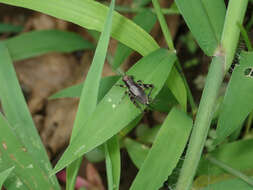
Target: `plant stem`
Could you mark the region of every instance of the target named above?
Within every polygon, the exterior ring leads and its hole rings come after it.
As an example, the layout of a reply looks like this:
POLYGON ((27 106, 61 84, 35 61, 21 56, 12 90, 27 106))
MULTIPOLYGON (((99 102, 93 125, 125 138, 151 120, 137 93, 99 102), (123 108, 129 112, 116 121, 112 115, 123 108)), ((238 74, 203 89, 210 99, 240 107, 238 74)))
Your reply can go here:
POLYGON ((208 155, 207 160, 208 160, 215 165, 219 167, 225 171, 241 179, 250 185, 253 186, 253 178, 250 177, 237 170, 236 170, 233 168, 232 168, 226 164, 220 161, 213 157, 209 156, 208 155))
MULTIPOLYGON (((168 27, 160 6, 158 0, 152 0, 153 5, 159 21, 162 31, 169 49, 173 51, 176 51, 174 46, 171 34, 168 27)), ((177 60, 175 65, 183 80, 184 84, 186 88, 187 94, 188 99, 192 109, 192 115, 195 116, 197 108, 196 104, 195 103, 191 92, 187 82, 181 66, 178 60, 177 60)))
POLYGON ((224 74, 224 69, 225 59, 223 55, 218 55, 214 57, 210 66, 206 81, 206 83, 200 103, 193 129, 190 140, 186 156, 179 178, 176 188, 176 190, 186 190, 190 189, 194 175, 198 165, 208 132, 212 117, 216 99, 218 94, 218 90, 220 87, 224 74))
POLYGON ((242 23, 247 6, 248 0, 230 0, 229 3, 224 26, 221 43, 223 47, 220 47, 216 50, 215 55, 210 66, 204 90, 201 99, 195 122, 193 128, 192 134, 190 138, 185 160, 177 183, 176 190, 189 190, 191 186, 201 155, 205 142, 208 132, 210 126, 216 99, 224 75, 226 70, 228 69, 232 62, 237 44, 239 37, 240 32, 236 22, 242 23), (222 54, 225 53, 225 56, 222 54))
POLYGON ((225 51, 226 57, 226 61, 225 70, 227 71, 232 63, 233 59, 237 46, 240 34, 240 28, 239 28, 237 23, 242 24, 245 13, 247 8, 248 0, 239 0, 241 1, 235 0, 230 0, 229 3, 226 15, 222 37, 221 42, 222 46, 225 51))

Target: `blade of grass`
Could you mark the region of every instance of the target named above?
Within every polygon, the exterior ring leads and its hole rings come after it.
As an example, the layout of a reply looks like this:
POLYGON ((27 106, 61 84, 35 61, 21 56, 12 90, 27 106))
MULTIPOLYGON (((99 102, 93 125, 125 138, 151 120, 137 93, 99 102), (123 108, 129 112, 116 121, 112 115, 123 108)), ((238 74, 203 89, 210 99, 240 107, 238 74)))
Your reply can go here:
POLYGON ((226 12, 226 9, 224 1, 216 0, 175 0, 176 3, 180 12, 184 18, 185 21, 195 38, 199 45, 206 55, 211 56, 213 55, 217 47, 220 42, 224 21, 226 12))
POLYGON ((120 149, 119 145, 118 136, 116 135, 109 140, 105 143, 105 147, 106 165, 106 169, 108 186, 108 190, 117 190, 119 189, 120 175, 120 149))
POLYGON ((5 170, 0 173, 0 188, 2 189, 3 184, 8 177, 15 167, 14 166, 5 170))
POLYGON ((235 169, 231 167, 225 163, 222 162, 213 157, 209 156, 208 155, 207 160, 208 160, 215 165, 216 165, 225 171, 239 178, 247 183, 253 187, 253 178, 250 177, 235 169))
MULTIPOLYGON (((179 71, 180 75, 176 72, 171 72, 174 77, 174 79, 179 79, 176 81, 181 81, 174 85, 176 80, 172 80, 172 75, 168 81, 169 85, 168 85, 171 90, 181 106, 182 106, 185 111, 186 111, 187 107, 187 95, 191 106, 193 115, 195 115, 195 113, 197 109, 197 107, 195 103, 191 92, 187 82, 179 61, 178 59, 176 62, 176 67, 179 71), (184 86, 182 84, 183 82, 184 86)), ((161 28, 167 44, 170 50, 175 51, 176 51, 173 42, 171 34, 168 27, 160 6, 158 0, 152 0, 152 2, 156 12, 161 28)))
MULTIPOLYGON (((134 22, 145 30, 145 31, 150 32, 150 31, 156 22, 156 18, 154 14, 152 12, 145 10, 147 11, 143 11, 137 14, 133 19, 134 22), (150 19, 145 19, 148 18, 150 19)), ((121 43, 118 43, 117 47, 113 60, 112 67, 116 70, 123 62, 133 51, 132 49, 121 43)))
MULTIPOLYGON (((99 31, 103 31, 103 27, 108 10, 108 7, 96 1, 84 0, 63 0, 59 1, 45 0, 41 1, 27 0, 0 0, 0 2, 11 5, 18 6, 34 10, 56 17, 79 25, 85 28, 99 31)), ((138 52, 142 55, 146 55, 160 47, 158 45, 150 35, 134 23, 128 19, 122 16, 116 12, 114 12, 114 19, 111 33, 112 37, 116 39, 122 43, 130 47, 138 52)))
POLYGON ((171 112, 168 115, 161 127, 157 135, 152 147, 149 152, 147 157, 141 167, 135 179, 130 188, 130 190, 138 190, 142 189, 149 190, 159 189, 163 183, 168 177, 172 172, 180 158, 186 145, 187 141, 191 131, 192 124, 192 120, 186 114, 186 113, 177 109, 173 108, 171 112))
MULTIPOLYGON (((57 172, 68 165, 75 160, 87 152, 98 146, 119 132, 123 128, 125 127, 141 113, 139 109, 129 100, 129 97, 124 97, 124 89, 117 86, 114 86, 107 94, 98 105, 95 111, 89 119, 83 124, 78 136, 76 136, 74 140, 67 149, 64 153, 60 160, 57 164, 53 172, 57 172)), ((134 65, 126 74, 135 76, 137 80, 142 80, 146 83, 152 83, 155 87, 151 95, 152 99, 158 94, 167 78, 170 72, 172 67, 175 60, 175 54, 168 51, 164 49, 160 49, 143 58, 134 65)), ((117 84, 122 84, 122 80, 119 80, 117 84)), ((144 109, 145 105, 141 107, 144 109)))
POLYGON ((0 157, 2 161, 0 163, 0 170, 2 171, 14 166, 15 167, 12 172, 12 175, 5 181, 4 186, 8 189, 19 189, 23 190, 28 189, 32 189, 36 190, 43 189, 61 189, 56 186, 54 180, 48 176, 48 174, 45 170, 41 168, 39 160, 35 160, 33 155, 26 149, 24 145, 20 140, 20 139, 15 133, 13 129, 1 113, 0 114, 0 132, 1 130, 0 137, 1 141, 0 152, 1 152, 0 157))
MULTIPOLYGON (((97 105, 99 85, 101 78, 102 71, 105 59, 110 37, 112 26, 113 12, 115 4, 115 0, 112 0, 104 25, 104 28, 99 39, 93 60, 85 81, 83 87, 74 124, 70 141, 70 145, 79 133, 82 126, 88 119, 94 111, 97 105)), ((67 167, 67 190, 71 190, 74 189, 77 174, 82 158, 78 158, 74 163, 67 167)))
POLYGON ((15 37, 13 37, 3 41, 9 50, 12 60, 16 61, 41 55, 50 52, 63 52, 65 53, 79 50, 90 49, 94 49, 94 45, 88 41, 84 39, 79 35, 71 32, 62 31, 58 30, 45 30, 43 31, 38 31, 28 32, 15 37))
POLYGON ((225 138, 232 134, 236 129, 240 128, 246 118, 253 109, 253 95, 249 92, 253 92, 253 79, 250 74, 246 75, 245 72, 248 68, 253 68, 253 52, 245 52, 243 51, 240 55, 240 68, 239 66, 234 69, 233 73, 228 85, 224 99, 221 106, 221 112, 220 112, 216 131, 217 135, 217 139, 215 139, 214 144, 216 145, 220 143, 225 140, 225 138))
POLYGON ((150 150, 148 146, 145 145, 133 140, 129 138, 125 138, 127 139, 124 139, 124 144, 126 147, 128 153, 132 161, 137 168, 140 169, 142 165, 148 154, 149 150, 150 150))
MULTIPOLYGON (((50 95, 49 99, 66 98, 78 98, 82 95, 81 94, 83 86, 83 83, 79 83, 81 84, 74 85, 70 87, 64 89, 57 92, 51 96, 50 95)), ((116 82, 117 81, 119 80, 120 76, 110 76, 108 77, 103 77, 100 82, 99 86, 98 97, 98 102, 100 102, 100 101, 111 88, 116 82)))
MULTIPOLYGON (((3 110, 8 121, 9 121, 12 128, 15 133, 20 139, 26 148, 28 152, 32 155, 33 159, 38 161, 38 165, 48 174, 51 169, 51 165, 49 161, 48 157, 32 119, 27 106, 14 69, 10 56, 9 52, 4 43, 0 42, 0 97, 3 110)), ((54 186, 55 189, 59 189, 57 181, 55 177, 53 177, 54 186)))

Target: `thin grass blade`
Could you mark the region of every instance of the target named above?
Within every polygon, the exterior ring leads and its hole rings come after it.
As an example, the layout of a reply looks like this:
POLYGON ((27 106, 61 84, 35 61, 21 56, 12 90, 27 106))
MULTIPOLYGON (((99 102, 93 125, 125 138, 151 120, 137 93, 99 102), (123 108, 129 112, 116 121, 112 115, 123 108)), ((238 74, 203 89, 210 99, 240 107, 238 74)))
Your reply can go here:
POLYGON ((187 141, 191 131, 192 124, 192 120, 186 114, 186 113, 175 108, 174 107, 165 120, 159 131, 151 149, 149 153, 130 188, 130 190, 138 190, 142 189, 149 190, 159 189, 167 178, 172 172, 180 158, 186 145, 187 141))
MULTIPOLYGON (((86 78, 83 86, 79 104, 74 125, 72 132, 70 143, 71 145, 76 136, 80 135, 80 131, 83 126, 83 123, 91 116, 95 109, 97 105, 98 97, 99 86, 101 78, 103 68, 105 60, 110 37, 111 30, 112 26, 113 12, 115 4, 115 0, 112 0, 110 6, 104 25, 104 28, 99 39, 98 43, 92 63, 86 78)), ((77 174, 82 158, 80 158, 67 168, 67 189, 69 190, 74 189, 77 174)))

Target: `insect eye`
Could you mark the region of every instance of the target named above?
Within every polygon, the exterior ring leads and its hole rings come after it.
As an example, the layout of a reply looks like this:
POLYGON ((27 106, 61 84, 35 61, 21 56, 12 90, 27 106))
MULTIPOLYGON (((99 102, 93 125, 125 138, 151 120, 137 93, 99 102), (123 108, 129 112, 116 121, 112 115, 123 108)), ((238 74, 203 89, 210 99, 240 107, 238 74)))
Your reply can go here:
POLYGON ((134 76, 131 75, 130 78, 133 79, 134 79, 134 76))

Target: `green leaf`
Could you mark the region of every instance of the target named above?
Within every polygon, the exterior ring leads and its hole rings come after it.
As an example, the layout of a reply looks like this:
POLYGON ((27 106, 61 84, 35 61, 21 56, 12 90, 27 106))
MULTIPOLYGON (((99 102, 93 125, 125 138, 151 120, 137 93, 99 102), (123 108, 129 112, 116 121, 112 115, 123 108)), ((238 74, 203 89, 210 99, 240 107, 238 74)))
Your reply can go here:
POLYGON ((117 190, 119 189, 120 175, 120 165, 121 167, 120 160, 120 149, 119 144, 118 137, 119 136, 115 135, 105 143, 105 150, 106 160, 106 164, 108 187, 109 190, 117 190))
MULTIPOLYGON (((133 19, 134 22, 145 30, 145 31, 150 32, 156 22, 156 16, 151 11, 145 10, 136 15, 133 19), (150 19, 145 19, 148 18, 150 19)), ((133 50, 121 43, 118 43, 116 51, 114 56, 112 65, 114 69, 117 69, 123 62, 133 51, 133 50)))
POLYGON ((126 138, 124 141, 124 146, 125 144, 128 153, 135 166, 139 169, 140 169, 146 158, 150 149, 145 145, 133 140, 129 138, 126 138))
MULTIPOLYGON (((7 48, 6 48, 4 43, 0 42, 0 97, 3 110, 8 121, 9 121, 13 131, 19 138, 33 158, 33 159, 38 161, 37 165, 43 169, 47 174, 51 169, 51 165, 48 158, 47 154, 41 141, 29 111, 26 104, 22 91, 19 85, 15 71, 7 48)), ((56 178, 54 177, 55 189, 59 189, 59 186, 57 185, 56 178)))
POLYGON ((184 18, 185 21, 196 40, 201 48, 207 56, 212 56, 220 41, 225 17, 226 10, 224 1, 218 0, 175 0, 180 12, 184 18))
POLYGON ((174 108, 168 115, 160 129, 158 134, 153 145, 139 171, 134 181, 131 186, 130 190, 138 190, 142 189, 149 190, 159 189, 167 178, 172 172, 180 158, 186 145, 191 130, 192 124, 192 120, 183 112, 175 108, 174 108))
MULTIPOLYGON (((74 85, 70 87, 63 89, 49 97, 49 99, 66 98, 78 98, 81 96, 81 92, 83 87, 83 83, 79 83, 81 84, 74 85)), ((110 77, 105 77, 101 79, 99 86, 98 97, 98 102, 100 101, 111 88, 116 82, 118 79, 119 81, 120 76, 108 76, 110 77)))
POLYGON ((14 33, 18 33, 22 31, 23 29, 23 27, 21 26, 17 26, 10 24, 0 23, 0 33, 7 33, 9 32, 14 33))
MULTIPOLYGON (((61 19, 74 23, 88 29, 102 31, 105 20, 109 8, 96 1, 86 0, 63 0, 59 1, 45 0, 41 1, 27 0, 0 0, 0 2, 11 5, 18 6, 38 11, 55 17, 61 19)), ((159 48, 158 44, 154 40, 150 35, 134 23, 128 19, 122 16, 116 12, 114 12, 114 16, 112 28, 112 37, 135 50, 141 54, 146 55, 159 48)))
POLYGON ((0 188, 2 188, 3 184, 11 172, 13 171, 14 167, 15 166, 12 167, 5 170, 0 173, 0 188))
MULTIPOLYGON (((78 135, 74 140, 69 146, 57 164, 53 172, 57 172, 68 165, 76 159, 83 155, 104 142, 120 131, 120 130, 126 126, 133 120, 141 113, 139 109, 128 99, 130 98, 123 95, 125 90, 115 85, 107 94, 99 104, 94 112, 91 117, 89 117, 87 121, 82 124, 82 128, 78 131, 78 135)), ((126 74, 135 76, 136 80, 142 80, 146 83, 152 83, 155 87, 150 97, 153 98, 158 94, 167 78, 175 61, 176 57, 175 54, 164 49, 160 49, 143 58, 134 65, 126 74)), ((122 80, 119 80, 118 84, 123 84, 122 80)))
POLYGON ((237 189, 244 190, 252 190, 252 186, 251 186, 245 182, 237 178, 236 179, 232 179, 226 180, 213 184, 211 184, 206 187, 201 189, 202 190, 222 190, 220 189, 229 190, 227 189, 232 190, 239 190, 237 189))
POLYGON ((36 31, 25 33, 15 37, 3 41, 9 50, 12 60, 16 61, 44 54, 50 52, 65 52, 65 53, 79 50, 88 49, 94 49, 94 45, 89 42, 90 41, 85 40, 79 35, 71 32, 67 32, 58 30, 47 30, 43 31, 36 31))
POLYGON ((41 160, 35 160, 33 156, 27 150, 23 144, 19 139, 14 132, 12 128, 0 112, 0 131, 1 131, 0 135, 1 143, 0 150, 1 154, 0 156, 1 160, 0 165, 0 170, 2 171, 14 166, 13 172, 6 181, 4 186, 8 189, 32 189, 36 190, 43 189, 59 189, 53 180, 49 178, 48 174, 45 170, 41 168, 40 164, 38 164, 41 160))
POLYGON ((243 124, 243 122, 248 115, 253 109, 253 97, 251 92, 253 92, 253 76, 250 77, 250 73, 244 73, 248 70, 252 70, 251 73, 253 75, 253 53, 247 52, 242 52, 240 56, 240 66, 236 67, 233 72, 232 76, 228 85, 224 99, 222 104, 220 116, 218 121, 217 134, 217 138, 215 141, 215 145, 221 142, 243 124))
POLYGON ((138 141, 140 141, 144 143, 151 143, 151 145, 154 141, 158 132, 159 132, 161 126, 159 125, 155 126, 151 128, 150 128, 146 125, 142 125, 138 126, 136 130, 136 134, 138 141))
MULTIPOLYGON (((98 97, 99 86, 101 78, 103 68, 105 60, 111 32, 112 26, 113 12, 115 4, 115 0, 112 0, 111 2, 109 11, 105 21, 103 30, 100 36, 92 63, 86 78, 83 86, 79 104, 71 136, 70 143, 72 146, 73 139, 78 135, 80 135, 80 130, 83 129, 83 123, 88 120, 94 111, 97 105, 98 97)), ((74 189, 77 173, 79 169, 81 162, 82 158, 77 159, 78 157, 75 158, 76 161, 70 165, 67 169, 67 189, 70 190, 74 189)))
MULTIPOLYGON (((216 159, 221 161, 225 163, 229 163, 229 165, 235 169, 242 171, 253 169, 252 163, 253 151, 252 149, 253 145, 253 140, 251 139, 249 140, 244 140, 238 141, 231 143, 225 144, 216 149, 208 154, 209 155, 216 158, 216 159)), ((203 157, 200 162, 199 167, 197 171, 199 175, 215 175, 220 174, 225 172, 213 164, 212 164, 207 160, 203 157)))

